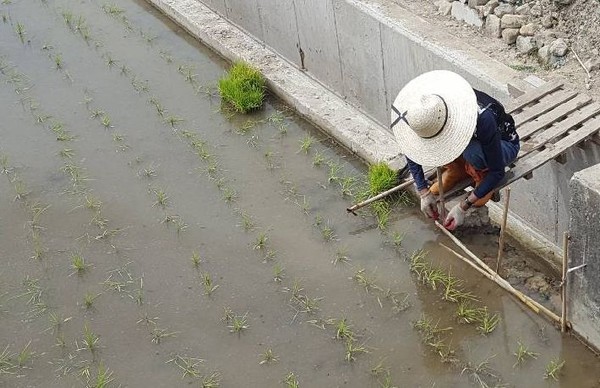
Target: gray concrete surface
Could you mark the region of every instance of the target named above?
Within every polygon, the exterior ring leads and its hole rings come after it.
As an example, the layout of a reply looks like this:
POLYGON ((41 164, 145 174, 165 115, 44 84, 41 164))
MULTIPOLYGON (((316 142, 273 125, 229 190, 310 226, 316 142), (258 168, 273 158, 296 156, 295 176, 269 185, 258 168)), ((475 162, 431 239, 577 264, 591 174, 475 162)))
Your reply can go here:
POLYGON ((598 230, 600 226, 600 164, 576 173, 570 181, 571 197, 570 219, 569 226, 571 238, 569 246, 569 267, 573 268, 582 264, 587 264, 585 268, 573 272, 569 275, 568 282, 569 301, 568 306, 568 316, 575 330, 591 344, 600 348, 600 276, 600 240, 598 230))

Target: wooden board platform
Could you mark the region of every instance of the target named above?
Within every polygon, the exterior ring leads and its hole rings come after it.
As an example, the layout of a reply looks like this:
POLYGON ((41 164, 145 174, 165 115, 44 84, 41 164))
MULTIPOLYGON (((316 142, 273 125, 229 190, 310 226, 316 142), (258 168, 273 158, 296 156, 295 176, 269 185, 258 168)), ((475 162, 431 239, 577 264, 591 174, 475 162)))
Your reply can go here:
MULTIPOLYGON (((566 152, 569 148, 578 145, 590 139, 600 131, 600 104, 592 101, 590 97, 576 92, 568 88, 561 82, 554 81, 545 84, 538 88, 522 95, 507 104, 506 109, 514 118, 521 141, 521 149, 516 160, 507 173, 504 182, 495 190, 499 190, 519 179, 523 178, 527 179, 531 178, 534 170, 553 160, 564 163, 566 152)), ((445 195, 447 200, 462 194, 467 187, 472 186, 473 182, 466 181, 456 187, 445 195)))

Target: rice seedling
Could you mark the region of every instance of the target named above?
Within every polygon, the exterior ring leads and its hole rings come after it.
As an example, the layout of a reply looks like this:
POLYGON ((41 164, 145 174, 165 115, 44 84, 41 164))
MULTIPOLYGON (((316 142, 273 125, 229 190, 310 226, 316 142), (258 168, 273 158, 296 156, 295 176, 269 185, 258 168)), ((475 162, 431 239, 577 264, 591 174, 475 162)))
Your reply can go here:
POLYGON ((36 352, 30 350, 31 340, 30 340, 21 351, 17 354, 16 358, 17 364, 20 368, 25 368, 28 363, 36 356, 36 352))
POLYGON ((484 335, 489 334, 494 331, 498 324, 500 320, 499 314, 490 315, 487 311, 487 307, 486 309, 485 313, 480 317, 479 324, 476 328, 484 335))
POLYGON ((210 296, 211 296, 214 291, 219 287, 219 285, 215 285, 212 280, 211 275, 206 272, 201 274, 203 286, 204 287, 205 295, 210 296))
POLYGON ((2 19, 3 23, 8 23, 9 18, 7 14, 2 14, 2 19))
POLYGON ((80 274, 81 274, 88 270, 91 266, 90 264, 86 263, 86 261, 83 255, 79 253, 72 253, 71 258, 71 267, 74 271, 70 276, 75 273, 80 274))
POLYGON ((523 364, 528 358, 531 358, 536 359, 539 354, 528 349, 530 348, 528 347, 519 341, 517 341, 517 350, 513 353, 516 357, 516 361, 512 368, 519 366, 523 364))
POLYGON ((47 329, 44 330, 44 333, 49 331, 53 331, 54 333, 58 333, 62 328, 63 325, 72 319, 72 317, 70 317, 64 318, 61 313, 50 312, 48 316, 49 321, 50 325, 47 329))
POLYGON ((363 268, 356 271, 354 275, 351 279, 355 280, 358 284, 364 287, 367 293, 371 291, 371 290, 375 290, 382 291, 380 287, 375 284, 375 280, 373 276, 366 275, 366 270, 363 268))
POLYGON ((167 364, 172 363, 176 365, 182 372, 182 380, 186 377, 199 378, 201 375, 200 369, 199 371, 198 366, 204 362, 204 360, 199 358, 193 357, 183 356, 176 354, 175 356, 166 362, 167 364))
POLYGON ((273 267, 273 280, 277 283, 281 283, 285 275, 285 270, 281 265, 280 263, 276 263, 273 267))
POLYGON ((389 221, 390 213, 391 215, 391 210, 390 206, 388 202, 384 200, 373 202, 370 206, 370 208, 374 214, 377 220, 379 230, 385 230, 389 221))
POLYGON ((0 154, 0 166, 2 169, 1 173, 5 174, 9 175, 8 174, 12 172, 12 168, 10 166, 9 157, 6 155, 2 154, 1 156, 0 154))
POLYGON ((99 338, 89 327, 87 323, 85 323, 84 328, 82 340, 83 347, 79 347, 77 344, 77 350, 88 350, 93 353, 98 349, 99 338))
POLYGON ((293 372, 289 372, 284 379, 283 382, 288 388, 299 388, 300 386, 299 382, 296 376, 293 372))
POLYGON ((165 123, 169 124, 172 128, 174 128, 180 123, 186 121, 178 116, 170 115, 165 118, 165 123))
POLYGON ((153 166, 155 165, 151 163, 149 166, 143 169, 138 172, 138 175, 145 178, 153 178, 157 176, 157 173, 156 166, 153 166))
POLYGON ((94 295, 93 293, 87 292, 84 295, 83 301, 83 305, 86 310, 89 310, 93 308, 94 301, 101 295, 99 294, 94 295))
POLYGON ((9 345, 6 346, 0 354, 0 375, 7 374, 14 374, 13 369, 18 367, 13 363, 14 355, 9 350, 9 345))
POLYGON ((487 310, 483 308, 473 307, 470 302, 465 300, 461 300, 458 304, 456 312, 456 315, 460 322, 469 324, 478 322, 481 318, 483 316, 487 313, 487 310))
POLYGON ((392 233, 392 243, 395 248, 397 248, 397 249, 402 247, 402 244, 406 235, 406 233, 402 233, 396 231, 392 233))
POLYGON ((340 187, 340 191, 343 197, 349 196, 353 196, 354 189, 356 185, 356 177, 347 176, 346 177, 342 177, 338 182, 338 183, 340 187))
POLYGON ((159 55, 160 53, 160 57, 168 63, 172 63, 173 62, 173 58, 171 54, 169 52, 162 50, 160 50, 159 55))
POLYGON ((349 362, 355 361, 357 355, 363 353, 369 353, 365 346, 363 345, 356 345, 355 341, 351 339, 348 339, 345 344, 345 359, 348 363, 349 362))
POLYGON ((224 310, 223 315, 221 319, 222 322, 226 323, 230 323, 233 319, 235 315, 233 311, 228 307, 224 307, 223 310, 224 310))
POLYGON ((545 370, 544 377, 546 379, 552 378, 554 381, 558 381, 560 373, 563 368, 565 364, 565 361, 557 358, 552 360, 545 366, 545 370))
POLYGON ((61 158, 72 159, 75 153, 73 149, 68 148, 64 148, 59 152, 59 156, 63 157, 61 158))
POLYGON ((124 141, 124 135, 116 133, 113 133, 113 141, 117 142, 121 142, 124 141))
POLYGON ((193 73, 195 67, 186 65, 180 65, 178 68, 178 72, 183 75, 184 75, 186 83, 187 82, 188 82, 193 85, 197 82, 196 79, 198 75, 198 74, 193 73))
POLYGON ((319 151, 317 151, 313 157, 313 159, 312 163, 314 167, 320 167, 325 161, 326 160, 323 154, 319 151))
POLYGON ((90 118, 91 117, 93 119, 100 118, 98 117, 103 117, 105 114, 105 112, 101 110, 92 110, 90 118))
POLYGON ((40 304, 42 301, 43 290, 39 283, 39 279, 32 279, 27 275, 22 284, 24 289, 24 292, 10 299, 14 299, 22 297, 28 297, 26 304, 31 305, 40 304))
POLYGON ((128 76, 129 75, 131 71, 128 66, 127 66, 123 64, 120 68, 120 74, 126 76, 128 76))
POLYGON ((220 385, 221 378, 220 373, 216 372, 214 372, 209 375, 204 376, 202 377, 202 381, 200 382, 201 386, 201 388, 218 388, 220 385))
POLYGON ((243 62, 239 62, 234 64, 226 76, 219 80, 218 86, 222 99, 230 104, 236 112, 246 113, 262 107, 265 90, 265 80, 258 70, 243 62))
POLYGON ((63 19, 68 27, 71 28, 73 23, 74 17, 73 13, 69 11, 65 11, 63 12, 62 13, 63 19))
POLYGON ((179 333, 177 332, 171 332, 166 329, 154 328, 151 333, 151 342, 155 344, 160 344, 160 343, 164 338, 175 337, 179 333))
POLYGON ((347 249, 343 248, 338 248, 332 261, 332 264, 335 265, 342 264, 346 264, 350 262, 351 261, 349 257, 348 256, 347 249))
POLYGON ((114 380, 113 376, 113 372, 108 368, 106 368, 102 362, 100 362, 96 376, 95 380, 90 387, 97 388, 105 388, 114 380))
POLYGON ((315 220, 314 225, 318 227, 320 227, 323 223, 323 219, 322 215, 318 214, 315 216, 315 220))
POLYGON ((27 190, 27 188, 24 182, 22 181, 17 177, 16 176, 13 180, 15 195, 14 200, 17 201, 15 200, 23 201, 31 192, 27 190))
POLYGON ((177 235, 181 235, 180 234, 188 229, 189 225, 179 218, 176 220, 175 221, 176 231, 177 235))
POLYGON ((228 187, 223 190, 223 198, 225 202, 230 204, 231 203, 237 198, 237 194, 236 191, 228 187))
POLYGON ((25 37, 27 33, 26 32, 25 27, 22 23, 18 22, 17 21, 16 28, 16 32, 19 37, 19 38, 21 41, 21 43, 24 43, 25 37))
POLYGON ((300 148, 299 152, 303 152, 307 155, 311 147, 314 142, 314 138, 310 135, 306 135, 301 141, 300 139, 300 148))
POLYGON ((331 160, 328 164, 329 168, 328 183, 334 183, 339 181, 341 172, 342 172, 342 166, 332 161, 331 160))
POLYGON ((54 62, 56 70, 62 70, 63 68, 63 62, 62 55, 60 54, 56 54, 54 57, 54 62))
POLYGON ((106 128, 113 128, 112 124, 111 126, 111 121, 110 117, 106 114, 104 114, 101 119, 101 124, 106 128))
POLYGON ((153 194, 154 192, 155 198, 155 202, 153 203, 153 207, 158 206, 159 206, 164 209, 168 206, 169 202, 169 198, 165 192, 162 188, 156 188, 152 189, 153 194))
POLYGON ((255 243, 253 247, 254 250, 265 250, 268 239, 268 237, 265 232, 261 232, 257 237, 255 243))
POLYGON ((264 353, 261 354, 261 360, 258 365, 263 365, 268 364, 275 363, 279 360, 277 356, 274 353, 271 348, 267 348, 264 353))
POLYGON ((500 378, 499 377, 494 370, 490 367, 489 360, 495 356, 492 356, 476 364, 469 363, 462 368, 461 374, 467 373, 470 380, 475 384, 482 388, 486 388, 492 386, 497 386, 495 383, 499 382, 500 378))
POLYGON ((355 335, 351 326, 348 322, 346 318, 343 318, 336 321, 335 324, 335 339, 354 340, 355 335))
POLYGON ((94 216, 90 221, 90 225, 94 225, 100 229, 104 229, 107 227, 108 223, 108 219, 102 217, 101 214, 98 213, 94 215, 94 216))
POLYGON ((387 370, 383 379, 378 379, 379 386, 382 388, 399 388, 393 384, 390 371, 388 370, 387 370))
POLYGON ((124 9, 118 7, 117 5, 113 4, 105 4, 103 5, 102 6, 102 10, 109 15, 113 17, 120 17, 125 12, 124 9))
POLYGON ((250 327, 248 323, 247 317, 248 313, 246 313, 242 316, 239 316, 235 315, 230 321, 230 325, 227 326, 230 330, 231 333, 235 333, 239 334, 246 330, 250 327))
POLYGON ((131 81, 131 83, 133 87, 138 93, 142 93, 142 92, 146 93, 149 92, 148 80, 142 81, 138 80, 135 76, 131 81))
POLYGON ((304 290, 299 279, 294 279, 294 280, 291 287, 286 287, 283 289, 285 293, 286 292, 290 293, 292 296, 289 301, 293 301, 295 297, 296 298, 300 296, 303 290, 304 290))
POLYGON ((191 260, 194 267, 195 268, 199 268, 199 267, 202 262, 202 260, 199 254, 195 251, 193 251, 190 260, 191 260))
POLYGON ((378 364, 373 365, 370 369, 370 374, 375 377, 378 377, 388 371, 388 369, 385 365, 384 363, 385 359, 381 359, 378 364))
POLYGON ((338 238, 328 221, 327 224, 321 227, 321 235, 324 240, 328 242, 331 241, 337 240, 338 238))
POLYGON ((241 211, 240 216, 242 219, 242 225, 245 231, 250 231, 254 229, 254 223, 251 217, 251 216, 244 212, 242 212, 241 211))
POLYGON ((272 261, 276 258, 277 254, 277 252, 271 249, 268 249, 265 254, 263 259, 263 263, 266 263, 272 261))

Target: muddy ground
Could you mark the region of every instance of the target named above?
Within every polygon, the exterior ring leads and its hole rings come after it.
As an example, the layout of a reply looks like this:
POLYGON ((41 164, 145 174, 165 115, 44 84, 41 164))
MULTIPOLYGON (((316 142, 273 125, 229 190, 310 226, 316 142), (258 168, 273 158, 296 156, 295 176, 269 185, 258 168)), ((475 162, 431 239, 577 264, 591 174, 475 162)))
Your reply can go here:
MULTIPOLYGON (((223 107, 214 86, 229 66, 142 1, 105 2, 100 0, 14 0, 0 3, 0 110, 3 119, 0 129, 0 385, 10 387, 172 387, 176 386, 233 387, 310 387, 462 387, 467 386, 594 387, 600 379, 599 361, 579 341, 559 333, 548 321, 522 308, 514 299, 447 253, 438 243, 452 244, 412 206, 397 205, 383 226, 366 210, 358 218, 344 212, 365 179, 366 167, 271 97, 263 110, 249 116, 235 115, 223 107), (485 313, 486 322, 464 323, 457 317, 458 301, 469 302, 471 307, 485 313), (519 365, 516 355, 519 342, 534 352, 519 365), (443 279, 450 289, 432 282, 433 274, 443 279)), ((494 256, 497 236, 477 234, 468 242, 479 255, 494 256)), ((521 253, 511 249, 507 255, 527 259, 521 253)))

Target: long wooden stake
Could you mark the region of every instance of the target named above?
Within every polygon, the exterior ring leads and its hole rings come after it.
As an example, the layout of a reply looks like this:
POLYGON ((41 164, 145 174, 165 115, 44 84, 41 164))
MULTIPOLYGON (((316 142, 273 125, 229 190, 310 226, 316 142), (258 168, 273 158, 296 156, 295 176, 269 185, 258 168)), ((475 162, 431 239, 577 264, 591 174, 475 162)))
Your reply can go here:
POLYGON ((440 220, 444 221, 446 217, 445 218, 446 214, 444 193, 443 182, 442 176, 443 176, 442 168, 437 166, 436 170, 437 178, 439 193, 438 212, 440 220))
POLYGON ((510 187, 507 187, 505 191, 505 197, 503 217, 501 227, 499 241, 499 247, 497 257, 496 272, 499 273, 500 264, 504 251, 504 241, 507 219, 509 206, 510 196, 510 187))
MULTIPOLYGON (((523 303, 537 313, 541 312, 559 324, 561 322, 561 318, 557 315, 545 307, 529 297, 517 290, 504 279, 502 278, 473 253, 453 235, 443 227, 440 223, 436 221, 435 224, 458 246, 479 265, 480 272, 503 288, 518 298, 523 303)), ((470 261, 456 252, 446 247, 448 249, 464 261, 470 262, 470 261)), ((472 266, 475 265, 471 261, 472 266)))
POLYGON ((563 239, 563 250, 562 283, 562 303, 561 326, 561 332, 565 333, 567 328, 567 279, 568 257, 568 249, 569 237, 568 232, 564 232, 563 239))

